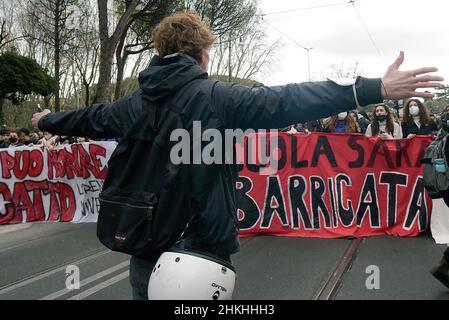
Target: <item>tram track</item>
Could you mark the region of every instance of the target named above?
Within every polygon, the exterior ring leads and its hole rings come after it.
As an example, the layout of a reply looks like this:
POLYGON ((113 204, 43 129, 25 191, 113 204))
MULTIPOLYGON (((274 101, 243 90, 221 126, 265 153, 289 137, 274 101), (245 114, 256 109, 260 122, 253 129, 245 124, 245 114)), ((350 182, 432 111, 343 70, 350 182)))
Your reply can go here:
POLYGON ((353 263, 361 246, 365 239, 361 238, 350 241, 343 254, 333 267, 328 275, 322 282, 312 298, 312 300, 334 300, 338 294, 338 292, 341 286, 344 275, 350 270, 353 263))

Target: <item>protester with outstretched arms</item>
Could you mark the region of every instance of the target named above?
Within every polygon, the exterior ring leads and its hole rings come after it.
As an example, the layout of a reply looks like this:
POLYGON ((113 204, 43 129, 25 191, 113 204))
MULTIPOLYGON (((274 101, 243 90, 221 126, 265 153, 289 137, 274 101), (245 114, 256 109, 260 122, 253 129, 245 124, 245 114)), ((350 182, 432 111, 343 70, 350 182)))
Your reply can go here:
MULTIPOLYGON (((433 97, 427 93, 417 93, 415 89, 437 87, 442 78, 425 74, 437 71, 437 68, 424 68, 412 71, 399 71, 404 59, 403 52, 382 78, 370 79, 359 77, 354 84, 342 86, 330 81, 290 84, 285 86, 252 88, 208 79, 209 50, 215 40, 208 26, 194 13, 178 13, 164 19, 154 31, 153 38, 158 55, 154 57, 149 67, 139 75, 140 89, 130 95, 110 104, 94 105, 81 110, 63 113, 52 113, 48 110, 35 114, 31 122, 41 130, 61 135, 82 136, 93 138, 116 138, 123 137, 149 106, 156 104, 168 104, 182 107, 186 128, 192 136, 194 121, 200 121, 202 130, 215 129, 280 128, 325 117, 354 109, 360 105, 379 103, 384 99, 397 99, 408 96, 433 97)), ((235 184, 237 173, 232 166, 227 164, 213 165, 199 164, 190 167, 191 184, 185 187, 191 189, 192 199, 197 205, 194 219, 184 237, 184 249, 207 253, 230 262, 230 256, 239 251, 238 230, 235 184)), ((130 268, 130 278, 135 299, 147 299, 148 280, 157 259, 146 260, 132 257, 130 268)), ((191 299, 195 298, 193 291, 191 299)))
POLYGON ((341 86, 331 81, 290 84, 284 86, 251 88, 207 79, 207 73, 188 55, 180 54, 174 57, 162 59, 156 55, 149 68, 140 74, 140 90, 111 104, 101 104, 71 112, 50 114, 48 109, 33 116, 33 122, 39 129, 58 134, 96 138, 119 138, 125 134, 143 111, 141 104, 137 102, 142 94, 149 93, 149 101, 155 101, 167 98, 184 85, 194 79, 204 79, 197 89, 184 93, 190 95, 195 94, 200 95, 200 99, 192 99, 198 108, 208 107, 213 110, 223 125, 228 128, 248 128, 265 129, 286 127, 295 123, 300 123, 322 118, 355 108, 358 104, 362 106, 381 102, 385 99, 398 99, 405 96, 433 97, 433 94, 416 92, 417 88, 436 87, 440 84, 431 81, 442 81, 441 77, 427 75, 419 77, 423 74, 437 71, 437 68, 426 68, 410 71, 398 71, 404 59, 403 52, 382 78, 374 79, 359 77, 354 85, 341 86), (163 72, 161 65, 174 70, 173 78, 159 80, 156 76, 163 72), (190 77, 176 79, 176 68, 184 73, 187 68, 191 73, 190 77), (163 85, 165 92, 157 91, 163 85))

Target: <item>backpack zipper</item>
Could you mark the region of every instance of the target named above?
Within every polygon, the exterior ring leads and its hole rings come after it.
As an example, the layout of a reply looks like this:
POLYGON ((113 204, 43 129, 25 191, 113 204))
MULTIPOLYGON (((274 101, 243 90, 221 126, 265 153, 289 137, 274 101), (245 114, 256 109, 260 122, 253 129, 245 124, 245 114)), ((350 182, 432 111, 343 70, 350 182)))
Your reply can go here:
POLYGON ((147 209, 150 207, 145 206, 141 206, 131 205, 129 204, 116 201, 113 201, 102 199, 99 200, 107 203, 122 205, 134 208, 143 209, 147 209))
MULTIPOLYGON (((100 202, 102 202, 119 205, 120 206, 126 206, 131 208, 140 209, 146 209, 147 211, 146 219, 147 221, 148 219, 150 228, 151 228, 151 223, 153 218, 152 214, 154 209, 154 206, 148 206, 150 207, 144 206, 140 206, 132 205, 125 203, 114 201, 100 199, 100 202)), ((152 237, 150 232, 150 235, 147 240, 150 241, 152 241, 152 237)))
POLYGON ((152 220, 152 213, 154 209, 154 206, 146 207, 148 206, 140 206, 132 205, 125 203, 101 199, 99 200, 106 203, 115 204, 121 206, 126 206, 131 208, 140 209, 146 209, 148 210, 147 215, 147 220, 152 220))

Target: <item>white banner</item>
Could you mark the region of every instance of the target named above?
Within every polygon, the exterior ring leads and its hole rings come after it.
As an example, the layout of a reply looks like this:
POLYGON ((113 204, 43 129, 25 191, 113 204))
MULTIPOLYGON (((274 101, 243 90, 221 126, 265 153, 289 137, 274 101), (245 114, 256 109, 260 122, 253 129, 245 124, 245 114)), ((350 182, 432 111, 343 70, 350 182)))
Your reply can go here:
POLYGON ((97 142, 62 146, 52 150, 41 147, 24 147, 5 149, 0 149, 0 225, 34 222, 65 222, 82 223, 97 222, 99 207, 99 197, 107 171, 107 162, 116 146, 117 142, 97 142))

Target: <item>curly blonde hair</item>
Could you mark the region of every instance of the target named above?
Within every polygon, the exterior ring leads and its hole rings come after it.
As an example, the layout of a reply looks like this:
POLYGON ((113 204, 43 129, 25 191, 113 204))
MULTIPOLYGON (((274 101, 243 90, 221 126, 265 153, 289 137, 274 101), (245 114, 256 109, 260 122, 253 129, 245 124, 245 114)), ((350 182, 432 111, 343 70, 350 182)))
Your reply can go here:
POLYGON ((153 30, 153 36, 154 44, 159 56, 161 57, 180 52, 188 55, 198 60, 200 57, 202 49, 209 49, 215 40, 215 37, 209 27, 201 18, 197 13, 190 11, 185 12, 179 12, 164 18, 158 26, 153 30))

